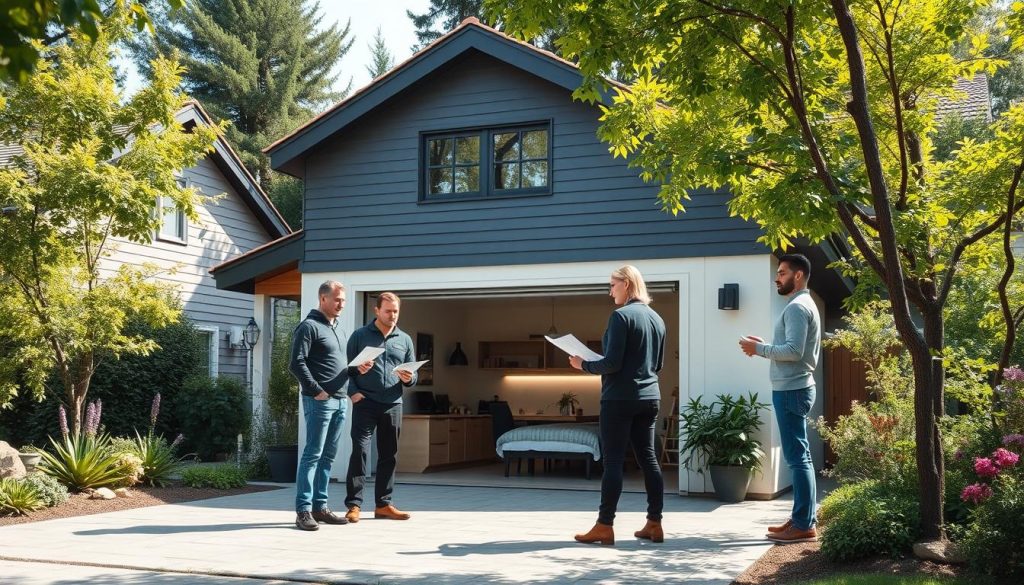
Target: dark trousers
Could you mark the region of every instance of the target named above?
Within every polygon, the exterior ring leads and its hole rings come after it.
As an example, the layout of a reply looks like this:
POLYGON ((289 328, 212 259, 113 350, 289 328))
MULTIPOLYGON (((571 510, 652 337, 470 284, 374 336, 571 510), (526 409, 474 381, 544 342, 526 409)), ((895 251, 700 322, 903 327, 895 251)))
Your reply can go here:
POLYGON ((403 410, 401 403, 386 404, 364 399, 353 405, 351 434, 352 442, 352 449, 347 476, 347 496, 345 502, 347 507, 357 506, 362 507, 364 485, 367 471, 371 437, 375 430, 377 435, 377 461, 375 487, 375 503, 378 508, 391 504, 403 410))
POLYGON ((600 429, 602 457, 604 461, 598 522, 608 525, 613 525, 618 502, 622 491, 624 460, 628 443, 632 443, 635 458, 643 471, 648 504, 647 519, 660 522, 662 518, 664 495, 664 483, 654 446, 655 430, 660 404, 660 400, 625 400, 621 401, 601 401, 600 429))

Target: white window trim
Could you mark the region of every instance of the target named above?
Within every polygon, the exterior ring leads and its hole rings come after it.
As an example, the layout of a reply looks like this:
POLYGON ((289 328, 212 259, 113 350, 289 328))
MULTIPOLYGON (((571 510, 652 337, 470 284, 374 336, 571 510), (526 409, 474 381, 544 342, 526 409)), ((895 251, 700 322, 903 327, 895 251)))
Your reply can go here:
MULTIPOLYGON (((164 234, 162 221, 164 216, 163 208, 165 207, 164 203, 166 198, 162 195, 157 197, 155 211, 157 218, 161 220, 161 225, 155 230, 154 239, 156 240, 184 245, 188 245, 188 219, 180 208, 174 205, 176 212, 176 218, 180 223, 182 236, 180 238, 172 235, 164 234)), ((191 185, 191 181, 186 177, 177 177, 176 179, 183 188, 187 188, 191 185)))
POLYGON ((208 366, 212 378, 216 378, 219 374, 219 326, 204 326, 196 326, 196 330, 212 334, 210 335, 210 362, 208 366))

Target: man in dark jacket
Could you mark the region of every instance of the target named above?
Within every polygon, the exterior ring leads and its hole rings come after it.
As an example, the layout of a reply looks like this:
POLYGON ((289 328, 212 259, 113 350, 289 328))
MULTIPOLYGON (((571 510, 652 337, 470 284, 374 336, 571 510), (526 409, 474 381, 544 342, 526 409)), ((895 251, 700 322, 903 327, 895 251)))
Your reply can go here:
POLYGON ((346 350, 346 334, 339 328, 337 319, 345 305, 346 297, 345 288, 340 282, 326 281, 319 287, 319 308, 311 310, 305 319, 296 327, 291 351, 290 370, 299 381, 306 438, 296 478, 296 526, 303 530, 318 530, 318 523, 347 524, 347 520, 331 511, 327 506, 330 472, 338 447, 348 406, 348 390, 350 374, 346 350))
POLYGON ((395 366, 416 360, 412 338, 397 327, 401 299, 393 293, 386 292, 378 296, 374 307, 375 319, 353 333, 347 347, 348 356, 351 360, 365 347, 370 346, 385 349, 384 353, 374 360, 371 368, 362 363, 351 381, 351 396, 353 404, 352 440, 353 446, 347 477, 346 518, 351 522, 358 522, 362 503, 370 439, 376 430, 378 454, 375 485, 375 517, 405 521, 410 515, 395 508, 392 503, 392 496, 402 415, 403 388, 415 385, 416 374, 406 370, 396 370, 395 366))

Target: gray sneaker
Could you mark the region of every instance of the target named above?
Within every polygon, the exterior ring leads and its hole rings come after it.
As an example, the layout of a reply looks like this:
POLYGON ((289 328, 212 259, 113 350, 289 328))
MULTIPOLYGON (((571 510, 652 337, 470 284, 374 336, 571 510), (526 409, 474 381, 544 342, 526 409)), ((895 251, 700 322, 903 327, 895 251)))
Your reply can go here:
POLYGON ((319 529, 319 524, 313 519, 312 514, 308 511, 303 512, 298 512, 295 523, 300 530, 311 531, 315 531, 319 529))

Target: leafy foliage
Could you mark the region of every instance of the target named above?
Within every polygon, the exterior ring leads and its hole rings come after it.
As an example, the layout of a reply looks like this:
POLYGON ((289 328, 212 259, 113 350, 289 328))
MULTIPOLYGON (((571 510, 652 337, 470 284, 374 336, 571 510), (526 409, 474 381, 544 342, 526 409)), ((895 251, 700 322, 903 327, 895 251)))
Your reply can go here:
POLYGON ((46 506, 45 502, 33 484, 20 479, 8 478, 0 478, 0 514, 6 514, 23 515, 46 506))
POLYGON ((65 503, 69 497, 68 489, 54 477, 41 473, 33 473, 26 476, 22 481, 32 486, 38 494, 45 507, 53 507, 65 503))
POLYGON ((831 561, 846 561, 878 555, 902 556, 919 535, 918 502, 912 493, 894 491, 874 479, 862 482, 840 486, 822 501, 818 511, 818 525, 821 530, 821 551, 831 561))
POLYGON ((395 64, 395 60, 393 55, 387 46, 380 27, 378 27, 372 42, 369 46, 371 51, 371 64, 366 67, 371 79, 375 79, 387 73, 395 64))
POLYGON ((970 457, 976 474, 974 479, 981 481, 963 489, 960 499, 966 502, 978 501, 971 513, 971 519, 961 542, 970 562, 975 569, 988 574, 1007 576, 1024 576, 1024 533, 1020 528, 1020 522, 1024 515, 1024 466, 1019 459, 1024 449, 1024 435, 1015 434, 1004 438, 1004 444, 989 457, 970 457), (984 461, 989 465, 980 465, 984 461))
POLYGON ((722 393, 712 402, 706 405, 701 398, 691 399, 680 412, 683 427, 686 431, 686 437, 679 451, 688 454, 682 463, 688 468, 694 468, 699 472, 710 465, 726 465, 739 466, 754 470, 760 469, 764 453, 758 440, 752 437, 761 427, 761 411, 769 406, 765 403, 758 402, 756 392, 737 398, 722 393))
POLYGON ((133 472, 129 462, 110 449, 110 438, 106 435, 77 432, 64 435, 60 441, 50 437, 51 450, 41 451, 41 461, 38 469, 44 473, 53 477, 73 491, 80 491, 85 489, 121 485, 133 472))
POLYGON ((0 171, 0 197, 5 207, 0 226, 0 336, 14 351, 0 353, 0 404, 7 404, 22 385, 41 397, 46 377, 56 368, 71 415, 72 428, 77 429, 91 378, 102 361, 130 354, 148 354, 157 347, 151 339, 125 334, 126 322, 137 317, 158 328, 176 320, 180 312, 169 302, 170 288, 150 280, 159 272, 154 266, 116 268, 104 264, 118 240, 149 242, 161 219, 153 211, 158 195, 169 199, 194 221, 202 199, 196 190, 179 186, 175 173, 192 166, 211 149, 219 129, 201 125, 186 132, 174 118, 186 98, 177 92, 180 69, 173 60, 154 60, 152 82, 125 101, 119 93, 111 61, 114 45, 129 36, 124 18, 110 18, 91 44, 75 32, 68 43, 47 48, 36 72, 23 84, 0 86, 0 142, 20 145, 22 152, 0 171))
POLYGON ((225 376, 213 379, 203 374, 189 379, 182 388, 175 406, 177 418, 185 438, 184 444, 187 450, 195 452, 204 460, 212 460, 220 453, 233 453, 236 447, 238 434, 246 432, 250 413, 246 407, 246 393, 240 380, 225 376))
POLYGON ((216 466, 194 466, 186 468, 182 474, 182 479, 185 484, 191 487, 198 488, 212 487, 218 489, 229 489, 247 486, 247 474, 245 469, 234 465, 225 464, 216 466))

